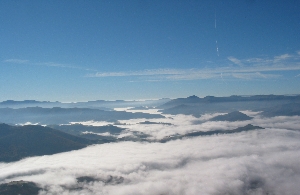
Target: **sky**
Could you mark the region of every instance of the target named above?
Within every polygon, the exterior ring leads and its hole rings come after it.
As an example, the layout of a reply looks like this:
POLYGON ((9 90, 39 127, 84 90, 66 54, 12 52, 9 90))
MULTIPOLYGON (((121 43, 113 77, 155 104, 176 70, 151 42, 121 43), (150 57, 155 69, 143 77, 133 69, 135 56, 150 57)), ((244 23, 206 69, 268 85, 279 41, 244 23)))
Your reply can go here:
POLYGON ((152 0, 76 1, 13 0, 0 2, 0 101, 29 99, 55 101, 68 101, 149 99, 186 97, 192 95, 203 97, 209 95, 220 96, 269 94, 299 94, 300 70, 300 1, 296 0, 287 1, 247 0, 236 1, 206 0, 152 0))

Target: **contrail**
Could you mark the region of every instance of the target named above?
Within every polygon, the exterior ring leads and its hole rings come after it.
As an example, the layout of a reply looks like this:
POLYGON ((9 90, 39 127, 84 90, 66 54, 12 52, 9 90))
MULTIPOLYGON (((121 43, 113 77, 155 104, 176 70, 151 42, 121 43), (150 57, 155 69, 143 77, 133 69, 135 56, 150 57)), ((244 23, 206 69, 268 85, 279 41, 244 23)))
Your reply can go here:
POLYGON ((218 58, 219 56, 219 52, 217 38, 217 29, 216 31, 217 27, 217 23, 216 12, 216 8, 215 10, 215 27, 216 41, 216 48, 218 58))
POLYGON ((219 57, 219 54, 218 43, 216 39, 216 48, 217 54, 219 57))
POLYGON ((215 30, 216 28, 216 9, 215 11, 215 30))

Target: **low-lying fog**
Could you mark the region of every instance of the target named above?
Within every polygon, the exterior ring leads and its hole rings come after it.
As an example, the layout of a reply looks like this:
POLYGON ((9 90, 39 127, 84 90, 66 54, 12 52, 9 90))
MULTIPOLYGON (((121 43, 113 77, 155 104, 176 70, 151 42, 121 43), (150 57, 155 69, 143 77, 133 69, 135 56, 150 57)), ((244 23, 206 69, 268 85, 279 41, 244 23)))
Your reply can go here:
MULTIPOLYGON (((46 156, 28 158, 12 163, 0 163, 0 183, 19 180, 34 181, 47 191, 40 192, 41 195, 48 194, 76 195, 87 194, 111 194, 115 195, 122 194, 185 194, 189 195, 208 194, 212 195, 231 194, 237 195, 244 194, 282 194, 297 195, 300 191, 300 167, 299 163, 300 155, 300 120, 299 116, 287 117, 261 118, 258 112, 244 111, 243 113, 255 118, 247 121, 235 122, 219 122, 207 120, 219 114, 209 115, 204 115, 200 118, 183 115, 165 115, 166 119, 152 119, 148 121, 162 124, 140 124, 146 119, 139 119, 119 121, 119 126, 127 129, 126 133, 137 131, 151 135, 153 140, 176 134, 183 134, 195 131, 209 131, 218 129, 227 130, 251 124, 263 127, 266 129, 255 130, 231 134, 222 134, 181 139, 165 143, 131 142, 120 142, 89 146, 80 150, 46 156), (78 183, 76 179, 83 176, 94 178, 92 182, 84 182, 78 183)), ((86 125, 97 125, 99 122, 85 122, 86 125)), ((152 113, 158 110, 151 110, 152 113)))

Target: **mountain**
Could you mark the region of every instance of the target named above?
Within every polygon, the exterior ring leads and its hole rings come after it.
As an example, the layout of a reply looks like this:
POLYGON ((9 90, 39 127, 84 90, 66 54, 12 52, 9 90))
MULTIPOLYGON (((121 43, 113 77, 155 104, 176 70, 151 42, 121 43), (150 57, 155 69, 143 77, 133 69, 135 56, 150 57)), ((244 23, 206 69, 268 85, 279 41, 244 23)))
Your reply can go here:
POLYGON ((69 134, 78 135, 86 131, 96 133, 103 133, 118 134, 122 132, 126 128, 121 128, 113 125, 97 126, 91 126, 79 124, 73 124, 71 125, 48 125, 48 127, 62 131, 69 134))
POLYGON ((255 110, 260 111, 264 110, 268 108, 277 107, 285 104, 294 103, 300 103, 300 95, 291 96, 277 95, 258 95, 254 96, 237 96, 221 97, 207 96, 203 98, 200 98, 196 96, 191 96, 187 98, 180 98, 172 100, 158 107, 163 114, 179 114, 192 115, 198 117, 205 113, 228 112, 226 113, 232 112, 238 110, 255 110))
POLYGON ((229 122, 239 121, 250 120, 254 117, 250 117, 247 115, 238 111, 236 111, 223 115, 219 115, 209 120, 212 121, 231 121, 229 122))
POLYGON ((36 183, 25 181, 12 181, 12 182, 1 184, 0 185, 0 194, 3 195, 38 195, 39 191, 43 189, 39 187, 35 184, 36 183))
POLYGON ((106 143, 116 141, 116 138, 111 135, 119 135, 126 128, 121 128, 113 125, 99 126, 90 126, 79 124, 73 124, 71 125, 48 125, 48 127, 62 131, 66 133, 80 137, 91 140, 98 140, 97 144, 98 143, 106 143), (108 133, 108 135, 99 135, 99 133, 103 134, 108 133))
POLYGON ((201 102, 201 98, 198 97, 194 95, 193 95, 191 96, 190 96, 186 98, 179 98, 172 100, 169 101, 164 104, 160 105, 158 108, 164 109, 166 108, 170 108, 181 105, 190 104, 196 104, 201 102))
POLYGON ((4 123, 19 124, 23 124, 27 122, 42 124, 68 124, 69 122, 84 121, 92 121, 90 120, 99 121, 112 121, 133 119, 140 118, 144 118, 148 119, 155 118, 164 118, 164 116, 157 114, 153 114, 143 113, 139 112, 133 113, 122 111, 106 111, 97 109, 81 108, 63 108, 57 107, 51 108, 31 107, 26 108, 21 108, 17 109, 7 108, 0 108, 0 122, 4 123))
POLYGON ((274 107, 264 109, 264 110, 261 114, 266 117, 283 116, 293 116, 297 115, 300 116, 300 103, 288 103, 290 104, 286 104, 274 107))
POLYGON ((155 107, 141 106, 137 107, 134 107, 127 110, 145 110, 154 109, 155 107))
MULTIPOLYGON (((49 185, 44 187, 46 188, 42 188, 37 184, 33 182, 20 180, 21 181, 14 181, 7 183, 0 184, 0 194, 3 195, 37 195, 40 193, 38 192, 43 192, 47 195, 49 185)), ((98 178, 90 176, 85 176, 77 177, 76 180, 77 180, 76 184, 69 186, 61 186, 63 189, 71 192, 75 192, 79 190, 82 190, 84 185, 88 183, 95 182, 103 183, 105 185, 116 185, 121 184, 124 182, 124 178, 121 176, 115 176, 109 175, 109 176, 102 178, 98 178)))
POLYGON ((109 175, 108 178, 97 178, 89 176, 83 176, 76 178, 78 184, 82 183, 99 182, 103 182, 106 185, 114 185, 123 183, 124 179, 122 176, 115 176, 109 175))
POLYGON ((89 108, 107 110, 112 110, 113 108, 136 107, 155 107, 171 100, 167 98, 162 98, 164 99, 152 100, 127 101, 123 100, 109 101, 101 100, 82 102, 70 102, 66 103, 55 101, 56 102, 44 101, 29 100, 19 101, 9 100, 1 102, 0 103, 0 108, 16 108, 37 107, 50 108, 54 107, 71 108, 89 108))
POLYGON ((237 133, 245 131, 249 131, 253 130, 264 129, 264 128, 258 126, 254 126, 250 124, 248 124, 248 125, 231 130, 222 130, 204 131, 198 131, 190 133, 188 133, 184 135, 180 135, 178 134, 173 136, 167 137, 159 141, 162 143, 164 143, 172 140, 181 139, 185 137, 190 137, 203 136, 207 136, 217 134, 228 134, 237 133))
POLYGON ((137 123, 139 124, 143 124, 150 125, 154 124, 167 125, 172 125, 172 123, 156 122, 148 121, 144 121, 142 122, 137 123))
POLYGON ((196 117, 200 117, 203 114, 207 113, 224 112, 233 111, 234 107, 227 106, 229 107, 227 108, 226 106, 219 104, 221 103, 218 103, 214 104, 203 104, 197 105, 199 104, 193 105, 188 105, 182 104, 174 107, 161 110, 160 111, 161 113, 166 114, 170 114, 174 115, 181 114, 188 115, 192 115, 196 117))
POLYGON ((263 128, 258 126, 254 126, 250 124, 248 124, 248 125, 231 130, 222 130, 206 131, 208 132, 199 131, 190 133, 183 135, 186 137, 202 136, 206 135, 223 134, 228 134, 237 133, 245 131, 255 130, 260 129, 265 129, 263 128))
POLYGON ((194 104, 213 103, 237 102, 243 102, 260 101, 264 101, 268 102, 273 101, 296 101, 300 102, 300 95, 287 96, 283 95, 264 95, 244 96, 239 96, 235 95, 227 97, 223 97, 207 96, 203 98, 200 98, 194 95, 186 98, 178 98, 170 101, 158 107, 163 109, 168 108, 169 108, 183 104, 188 105, 194 104))
POLYGON ((164 114, 173 114, 171 115, 183 114, 190 115, 188 114, 195 115, 199 115, 199 110, 195 109, 193 106, 189 106, 184 104, 182 104, 169 108, 161 110, 160 111, 164 114))
POLYGON ((94 143, 92 141, 78 137, 47 127, 31 125, 23 126, 12 126, 5 124, 0 124, 0 161, 8 162, 15 161, 19 160, 26 157, 43 155, 47 155, 74 150, 80 149, 85 147, 90 144, 94 143))

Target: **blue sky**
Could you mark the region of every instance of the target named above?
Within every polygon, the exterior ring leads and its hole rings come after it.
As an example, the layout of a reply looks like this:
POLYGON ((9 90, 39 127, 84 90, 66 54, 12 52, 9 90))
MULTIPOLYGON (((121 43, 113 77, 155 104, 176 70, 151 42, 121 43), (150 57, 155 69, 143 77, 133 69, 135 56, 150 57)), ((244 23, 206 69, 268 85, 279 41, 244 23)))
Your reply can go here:
POLYGON ((108 100, 123 99, 147 99, 169 97, 173 98, 194 95, 202 97, 208 95, 220 96, 266 94, 299 94, 300 82, 300 2, 296 0, 287 1, 247 0, 236 1, 198 0, 170 0, 86 1, 58 1, 33 0, 15 1, 0 1, 0 102, 8 99, 19 100, 29 99, 57 101, 82 101, 102 99, 108 100))

